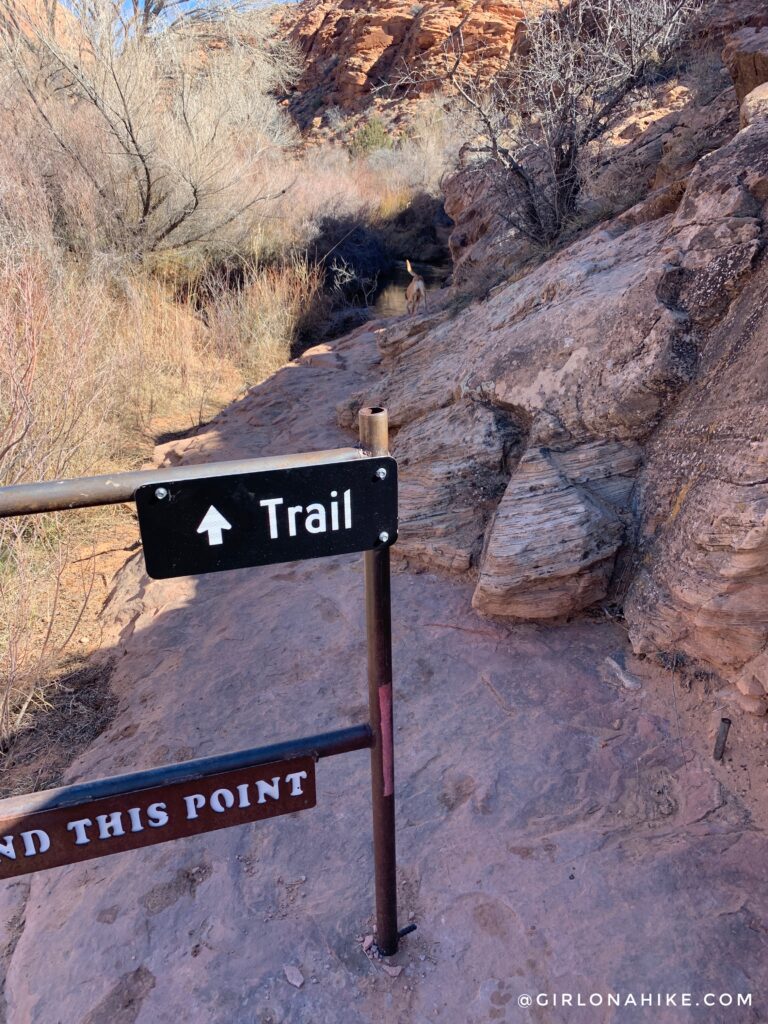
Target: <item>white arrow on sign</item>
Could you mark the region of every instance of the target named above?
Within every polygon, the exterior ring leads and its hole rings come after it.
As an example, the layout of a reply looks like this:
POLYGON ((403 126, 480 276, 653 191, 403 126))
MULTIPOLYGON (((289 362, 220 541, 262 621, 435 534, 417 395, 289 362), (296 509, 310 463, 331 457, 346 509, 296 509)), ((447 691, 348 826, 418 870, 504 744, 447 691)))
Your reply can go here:
POLYGON ((223 544, 223 531, 232 529, 231 525, 215 507, 211 506, 205 516, 197 530, 197 534, 208 533, 208 542, 210 546, 218 546, 223 544))

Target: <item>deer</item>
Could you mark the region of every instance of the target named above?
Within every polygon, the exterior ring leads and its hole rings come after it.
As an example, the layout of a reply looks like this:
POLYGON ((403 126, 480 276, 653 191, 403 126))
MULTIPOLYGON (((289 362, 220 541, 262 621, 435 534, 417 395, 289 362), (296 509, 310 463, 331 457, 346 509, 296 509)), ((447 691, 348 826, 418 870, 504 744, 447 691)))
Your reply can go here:
POLYGON ((427 291, 425 282, 423 277, 415 273, 412 267, 410 260, 406 260, 406 268, 412 279, 406 291, 406 302, 409 315, 415 315, 422 303, 426 312, 427 308, 427 291))

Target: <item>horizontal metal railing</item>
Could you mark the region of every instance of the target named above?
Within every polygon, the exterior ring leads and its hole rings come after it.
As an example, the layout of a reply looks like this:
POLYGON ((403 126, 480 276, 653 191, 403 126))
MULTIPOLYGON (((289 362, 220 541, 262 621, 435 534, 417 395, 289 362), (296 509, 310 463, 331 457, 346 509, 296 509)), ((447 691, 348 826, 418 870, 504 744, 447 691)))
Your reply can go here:
POLYGON ((326 451, 178 467, 162 467, 155 469, 75 479, 16 485, 0 488, 0 518, 117 504, 132 501, 137 490, 145 485, 194 480, 305 467, 323 464, 351 462, 364 457, 365 453, 360 448, 343 448, 326 451))
POLYGON ((366 724, 259 748, 255 748, 168 765, 120 776, 110 777, 10 798, 0 801, 0 818, 18 817, 45 810, 54 810, 104 798, 115 797, 159 786, 167 786, 177 782, 195 781, 226 772, 310 756, 318 759, 369 748, 374 744, 374 738, 370 726, 366 724))

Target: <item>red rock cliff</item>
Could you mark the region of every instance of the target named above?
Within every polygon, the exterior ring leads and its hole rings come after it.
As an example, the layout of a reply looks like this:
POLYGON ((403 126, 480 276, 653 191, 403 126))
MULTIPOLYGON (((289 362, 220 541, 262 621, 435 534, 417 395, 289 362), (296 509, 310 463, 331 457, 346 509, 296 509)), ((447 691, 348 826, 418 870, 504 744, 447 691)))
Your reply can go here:
POLYGON ((450 35, 464 20, 463 33, 467 54, 483 61, 491 69, 502 64, 510 55, 523 14, 521 6, 513 0, 424 0, 420 4, 409 0, 389 0, 376 4, 361 0, 305 0, 294 9, 286 11, 283 19, 289 35, 307 57, 307 69, 299 88, 300 92, 315 91, 318 106, 338 105, 348 110, 358 110, 367 103, 378 88, 390 84, 405 67, 417 65, 423 71, 438 74, 442 66, 443 46, 450 35))

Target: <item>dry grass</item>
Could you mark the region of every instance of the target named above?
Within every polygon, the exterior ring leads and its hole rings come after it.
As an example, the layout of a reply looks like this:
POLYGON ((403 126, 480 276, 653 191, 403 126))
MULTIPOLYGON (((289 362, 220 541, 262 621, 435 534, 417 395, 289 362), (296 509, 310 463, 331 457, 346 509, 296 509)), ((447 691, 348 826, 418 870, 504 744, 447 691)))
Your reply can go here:
MULTIPOLYGON (((437 194, 440 178, 450 160, 452 131, 439 104, 425 107, 408 137, 392 148, 353 157, 345 144, 328 144, 270 165, 270 189, 286 195, 261 205, 247 239, 233 250, 230 237, 212 237, 206 245, 141 257, 126 253, 123 241, 111 250, 80 177, 43 141, 39 127, 23 122, 26 110, 8 95, 0 103, 0 123, 9 144, 0 151, 0 486, 135 468, 147 459, 159 432, 180 432, 203 422, 246 387, 257 384, 287 361, 296 338, 329 312, 320 269, 303 257, 329 213, 373 225, 395 218, 419 192, 437 194), (221 266, 238 267, 235 286, 232 275, 215 273, 221 266)), ((106 591, 93 552, 121 528, 120 511, 96 514, 62 514, 0 520, 0 745, 6 745, 22 729, 26 712, 50 707, 46 681, 55 677, 95 616, 88 602, 106 591)))
POLYGON ((290 357, 291 350, 302 329, 308 326, 312 317, 321 316, 324 308, 322 271, 317 267, 310 266, 305 259, 294 257, 285 264, 263 268, 253 264, 247 269, 242 286, 235 289, 224 287, 206 309, 211 335, 215 337, 218 350, 240 367, 249 384, 253 384, 279 369, 290 357))
POLYGON ((274 178, 275 188, 286 189, 286 194, 261 212, 258 229, 253 237, 253 252, 256 258, 265 259, 292 249, 304 250, 310 245, 322 220, 331 214, 340 220, 353 218, 362 224, 377 226, 391 220, 408 207, 416 195, 438 196, 443 175, 456 165, 461 141, 460 125, 439 95, 414 103, 412 127, 394 145, 358 155, 351 153, 346 143, 354 134, 354 126, 338 129, 336 139, 317 146, 300 157, 283 162, 280 175, 274 178))
MULTIPOLYGON (((298 327, 319 288, 318 275, 297 259, 281 269, 251 268, 241 289, 220 291, 199 311, 191 299, 180 303, 162 282, 143 273, 109 278, 103 268, 84 268, 28 251, 0 264, 0 485, 84 475, 134 467, 147 458, 159 427, 190 428, 202 423, 245 386, 258 383, 286 361, 298 327)), ((73 558, 87 545, 82 516, 62 514, 0 520, 0 655, 4 685, 0 690, 0 743, 6 743, 20 725, 28 707, 44 702, 37 684, 56 670, 71 642, 93 590, 94 562, 86 557, 77 572, 72 571, 73 558)), ((87 527, 97 532, 115 524, 90 520, 87 527)))

